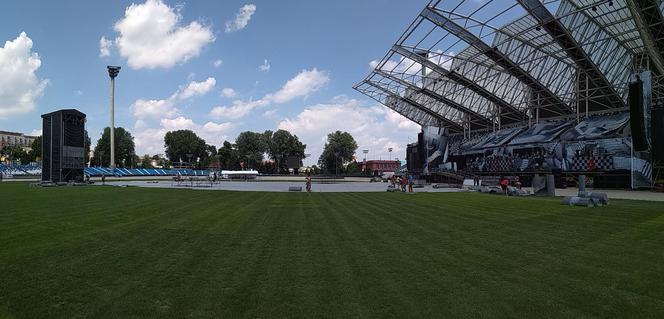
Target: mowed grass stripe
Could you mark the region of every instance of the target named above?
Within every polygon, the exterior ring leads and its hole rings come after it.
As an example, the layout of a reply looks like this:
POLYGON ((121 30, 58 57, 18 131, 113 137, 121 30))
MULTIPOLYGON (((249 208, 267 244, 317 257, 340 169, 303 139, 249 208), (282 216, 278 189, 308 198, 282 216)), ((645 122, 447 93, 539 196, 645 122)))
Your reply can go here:
MULTIPOLYGON (((545 257, 545 258, 549 256, 544 255, 543 257, 545 257)), ((505 252, 504 248, 502 252, 505 253, 506 251, 505 252)), ((582 265, 577 265, 577 267, 580 266, 584 266, 582 265)), ((390 210, 385 210, 388 211, 390 210)), ((554 261, 556 260, 551 260, 554 261)), ((467 249, 466 250, 467 252, 467 249)))
MULTIPOLYGON (((474 271, 473 265, 468 264, 463 256, 458 255, 447 259, 457 262, 439 265, 434 262, 424 265, 423 269, 433 270, 456 267, 456 274, 464 276, 466 279, 461 282, 470 286, 452 287, 457 291, 461 291, 470 289, 474 289, 473 283, 480 274, 482 280, 499 277, 490 272, 486 274, 486 268, 479 272, 474 271)), ((452 223, 452 227, 449 227, 448 236, 441 238, 437 238, 436 232, 429 232, 430 238, 420 241, 438 242, 442 249, 448 249, 455 252, 457 248, 449 246, 462 239, 468 237, 468 233, 473 230, 463 230, 461 231, 455 230, 454 223, 460 222, 455 218, 442 222, 447 224, 452 223)), ((471 299, 458 300, 460 305, 474 305, 473 299, 484 300, 495 297, 481 291, 475 291, 471 299)), ((483 259, 495 252, 484 250, 480 250, 471 242, 471 246, 464 246, 461 250, 468 254, 475 250, 475 256, 483 259)), ((408 215, 402 218, 402 221, 411 217, 406 211, 397 211, 394 215, 408 215)), ((419 251, 422 255, 426 256, 427 249, 418 249, 418 246, 408 251, 419 251)), ((437 216, 445 216, 447 212, 438 212, 437 216)), ((428 258, 438 261, 437 256, 432 255, 428 258)), ((502 283, 505 289, 504 285, 510 283, 502 283)), ((439 275, 444 277, 444 273, 439 275)), ((503 262, 509 262, 509 259, 503 262)), ((475 234, 476 236, 482 234, 475 234)))
POLYGON ((660 203, 613 201, 609 207, 590 209, 561 206, 557 199, 513 198, 475 194, 388 194, 258 193, 101 187, 38 189, 21 184, 0 183, 0 195, 13 197, 0 212, 0 316, 73 318, 204 317, 355 317, 359 318, 448 317, 659 317, 664 311, 664 237, 664 211, 660 203))
MULTIPOLYGON (((114 205, 110 208, 105 205, 96 205, 97 209, 93 211, 85 211, 76 213, 76 209, 71 209, 71 203, 65 200, 54 200, 51 206, 57 208, 52 210, 36 208, 40 212, 37 225, 39 226, 49 222, 55 225, 48 231, 37 231, 27 232, 20 228, 12 228, 12 234, 25 234, 34 238, 18 238, 19 243, 23 243, 20 249, 27 250, 24 243, 34 242, 48 245, 48 240, 59 239, 63 244, 69 241, 74 242, 79 238, 98 236, 105 232, 111 232, 137 225, 141 226, 153 220, 163 219, 165 215, 176 214, 184 217, 189 207, 197 205, 195 200, 188 203, 177 203, 180 205, 166 205, 155 200, 149 200, 139 204, 136 200, 135 209, 130 202, 125 202, 120 206, 114 205), (139 215, 135 212, 143 212, 142 207, 159 207, 155 209, 147 209, 148 213, 139 215)), ((103 203, 105 199, 101 198, 96 203, 103 203)), ((38 250, 40 247, 29 247, 33 250, 38 250)), ((196 212, 195 208, 190 210, 196 212)))
POLYGON ((349 237, 353 234, 365 234, 358 238, 354 238, 353 243, 359 253, 354 262, 361 264, 360 269, 369 271, 375 275, 367 276, 363 273, 357 275, 361 277, 377 277, 372 279, 381 282, 380 286, 375 281, 365 287, 381 287, 368 290, 371 294, 369 298, 375 300, 380 300, 382 304, 389 305, 377 310, 384 311, 383 315, 388 316, 395 313, 397 308, 415 315, 420 309, 413 302, 413 298, 401 299, 396 297, 402 294, 408 294, 408 287, 414 283, 408 273, 401 271, 417 263, 408 258, 408 253, 404 254, 402 242, 395 241, 395 237, 388 231, 390 225, 383 221, 372 218, 369 212, 370 206, 362 199, 353 200, 353 194, 343 194, 343 198, 341 198, 335 203, 343 217, 338 223, 349 237))

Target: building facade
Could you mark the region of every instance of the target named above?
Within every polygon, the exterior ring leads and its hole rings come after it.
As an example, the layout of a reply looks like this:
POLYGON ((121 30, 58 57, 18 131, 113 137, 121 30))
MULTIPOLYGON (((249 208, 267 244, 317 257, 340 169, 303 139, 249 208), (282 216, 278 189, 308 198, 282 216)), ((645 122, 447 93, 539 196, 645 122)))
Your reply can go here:
POLYGON ((400 162, 396 160, 366 160, 368 161, 359 162, 357 163, 360 170, 365 172, 365 168, 369 170, 374 174, 381 174, 385 172, 394 172, 400 168, 400 162))
POLYGON ((4 131, 0 131, 0 149, 6 146, 18 146, 22 147, 25 151, 29 151, 33 142, 38 137, 34 136, 29 136, 22 133, 4 131))

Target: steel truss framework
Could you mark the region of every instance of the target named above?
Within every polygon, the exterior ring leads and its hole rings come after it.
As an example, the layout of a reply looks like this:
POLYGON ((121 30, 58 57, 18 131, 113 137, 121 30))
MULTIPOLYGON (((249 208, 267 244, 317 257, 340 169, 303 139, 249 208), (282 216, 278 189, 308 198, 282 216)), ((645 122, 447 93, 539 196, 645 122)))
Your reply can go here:
POLYGON ((463 0, 431 0, 424 9, 367 77, 354 88, 421 125, 438 125, 449 128, 453 132, 499 129, 503 126, 534 124, 542 119, 565 118, 578 120, 592 114, 626 110, 627 89, 631 74, 649 69, 653 71, 653 90, 655 107, 661 107, 664 97, 664 2, 660 0, 491 0, 484 1, 463 0))

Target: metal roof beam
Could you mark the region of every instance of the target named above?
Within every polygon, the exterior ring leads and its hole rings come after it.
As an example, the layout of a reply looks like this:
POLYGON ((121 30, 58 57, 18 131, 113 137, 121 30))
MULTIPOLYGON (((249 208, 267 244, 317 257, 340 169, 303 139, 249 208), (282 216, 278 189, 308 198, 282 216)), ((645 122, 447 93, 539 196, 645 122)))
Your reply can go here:
POLYGON ((653 0, 626 0, 627 6, 632 14, 634 20, 638 27, 645 48, 660 74, 664 74, 664 18, 662 12, 659 10, 657 1, 653 0))
POLYGON ((395 76, 388 73, 382 70, 376 69, 374 72, 379 75, 391 80, 397 82, 402 85, 412 89, 416 92, 426 95, 431 98, 471 116, 474 120, 478 122, 483 126, 487 127, 491 127, 494 123, 490 119, 463 105, 455 101, 445 97, 436 92, 431 90, 427 88, 419 87, 407 81, 395 76))
POLYGON ((488 45, 482 40, 450 19, 442 15, 432 8, 426 6, 420 15, 450 33, 458 37, 488 57, 510 74, 531 88, 535 92, 539 94, 544 101, 554 109, 546 109, 554 114, 551 115, 560 114, 572 114, 572 109, 537 79, 530 74, 506 55, 495 48, 488 45))
POLYGON ((580 44, 574 38, 571 33, 539 0, 517 0, 526 11, 541 24, 544 29, 565 51, 575 63, 582 72, 586 74, 596 87, 601 89, 602 95, 608 98, 608 104, 615 108, 624 107, 625 105, 620 96, 613 88, 611 84, 586 52, 582 48, 580 44))
POLYGON ((415 108, 409 108, 407 111, 404 107, 399 108, 398 105, 395 105, 389 102, 391 95, 387 95, 383 92, 378 93, 373 85, 369 84, 365 80, 353 86, 354 89, 363 94, 371 98, 403 116, 415 123, 422 126, 433 125, 438 125, 438 120, 423 112, 415 108), (387 100, 382 100, 380 96, 386 96, 387 100), (374 89, 366 88, 368 86, 374 89))
POLYGON ((387 95, 393 98, 401 101, 435 118, 442 123, 447 127, 454 131, 463 131, 463 127, 459 124, 450 120, 428 108, 409 98, 400 96, 376 83, 376 82, 370 80, 366 80, 365 83, 370 85, 382 91, 387 95))
MULTIPOLYGON (((522 112, 510 104, 478 84, 459 73, 448 70, 420 55, 400 45, 394 45, 391 50, 402 56, 419 63, 423 66, 462 85, 501 107, 503 114, 513 114, 514 116, 509 117, 511 121, 510 122, 516 122, 525 120, 526 115, 522 112)), ((510 123, 508 122, 502 122, 505 124, 510 123)))

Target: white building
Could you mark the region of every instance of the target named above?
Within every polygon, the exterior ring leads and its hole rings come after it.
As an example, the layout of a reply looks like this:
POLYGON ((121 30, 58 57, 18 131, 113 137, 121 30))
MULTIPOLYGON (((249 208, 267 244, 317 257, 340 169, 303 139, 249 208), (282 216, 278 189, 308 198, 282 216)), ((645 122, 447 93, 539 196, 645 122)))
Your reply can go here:
POLYGON ((18 146, 22 147, 26 151, 30 151, 32 143, 38 137, 34 136, 29 136, 22 133, 4 131, 0 131, 0 149, 6 146, 18 146))

